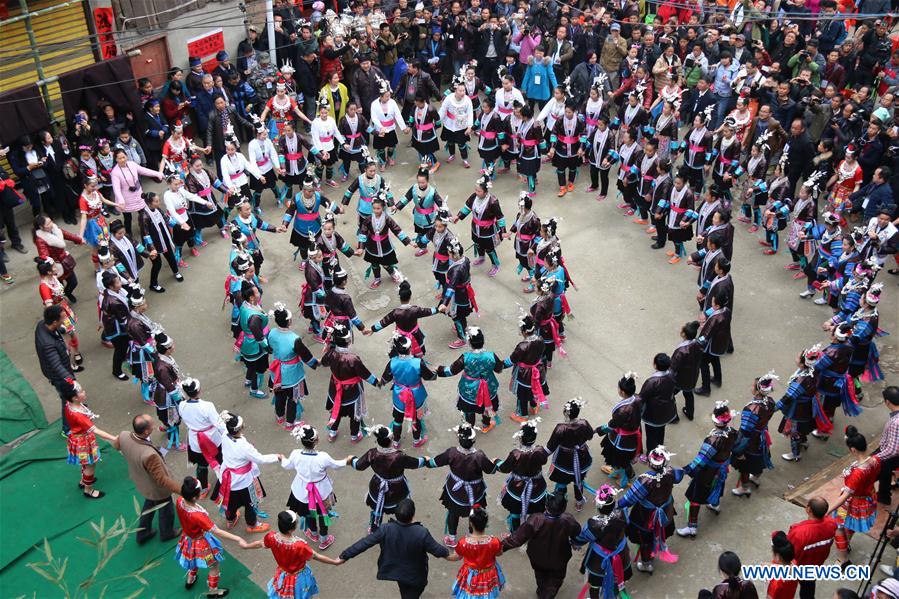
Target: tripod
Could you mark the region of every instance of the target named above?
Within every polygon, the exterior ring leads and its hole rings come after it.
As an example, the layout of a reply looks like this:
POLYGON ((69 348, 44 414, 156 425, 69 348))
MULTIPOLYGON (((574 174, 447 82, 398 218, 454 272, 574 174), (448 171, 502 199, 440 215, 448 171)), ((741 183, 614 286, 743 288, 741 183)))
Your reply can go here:
POLYGON ((866 597, 872 583, 873 574, 880 562, 884 551, 890 540, 887 536, 887 532, 895 528, 899 519, 899 506, 894 511, 890 512, 886 522, 880 534, 874 549, 868 562, 869 571, 872 573, 869 579, 860 584, 858 593, 859 597, 866 597))

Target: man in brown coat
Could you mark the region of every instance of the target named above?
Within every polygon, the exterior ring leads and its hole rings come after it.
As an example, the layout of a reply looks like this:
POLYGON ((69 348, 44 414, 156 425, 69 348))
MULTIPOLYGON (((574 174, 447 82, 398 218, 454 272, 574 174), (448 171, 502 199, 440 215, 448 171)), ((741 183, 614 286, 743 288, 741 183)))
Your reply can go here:
POLYGON ((139 413, 132 421, 133 432, 124 431, 119 434, 114 443, 115 448, 121 452, 128 465, 129 474, 138 492, 144 499, 140 523, 140 528, 136 534, 138 544, 143 544, 157 534, 152 528, 153 514, 158 510, 159 516, 160 540, 164 542, 175 538, 180 535, 180 530, 174 530, 174 509, 171 494, 180 492, 180 484, 175 481, 159 449, 151 443, 150 438, 154 425, 153 417, 139 413), (156 506, 163 506, 155 510, 156 506))

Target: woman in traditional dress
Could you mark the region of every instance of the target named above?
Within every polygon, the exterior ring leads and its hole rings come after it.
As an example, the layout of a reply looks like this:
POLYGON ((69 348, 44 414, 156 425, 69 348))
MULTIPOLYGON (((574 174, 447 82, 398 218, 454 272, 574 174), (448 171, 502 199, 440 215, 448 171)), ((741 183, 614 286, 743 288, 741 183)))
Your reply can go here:
POLYGON ((478 504, 471 511, 469 516, 470 532, 454 546, 456 554, 462 558, 463 563, 458 572, 452 590, 452 598, 457 599, 494 599, 500 596, 505 584, 505 577, 495 558, 503 553, 500 539, 494 536, 485 534, 488 522, 488 512, 478 504))
POLYGON ((839 164, 827 184, 827 188, 831 189, 831 194, 826 209, 842 216, 847 210, 850 195, 859 190, 863 181, 863 174, 862 169, 857 160, 857 148, 851 143, 846 149, 843 160, 839 164))
POLYGON ((567 401, 563 408, 564 421, 556 425, 546 446, 546 450, 552 457, 549 479, 556 483, 554 493, 567 493, 567 486, 572 483, 577 511, 581 510, 585 502, 583 494, 584 479, 592 464, 592 459, 587 442, 593 438, 594 430, 586 420, 579 418, 580 411, 585 402, 578 397, 567 401))
POLYGON ((520 430, 512 435, 519 445, 510 451, 506 459, 497 461, 497 471, 509 474, 500 495, 500 503, 509 513, 507 520, 510 532, 515 532, 521 524, 525 522, 529 514, 537 514, 544 511, 547 492, 547 485, 542 472, 542 467, 546 464, 548 457, 547 451, 537 443, 537 425, 540 421, 540 417, 520 423, 520 430))
POLYGON ((634 477, 632 462, 638 455, 642 454, 641 417, 643 401, 636 393, 636 375, 632 372, 626 372, 618 382, 619 402, 613 407, 608 423, 599 427, 595 432, 603 438, 601 444, 603 456, 607 464, 602 470, 612 478, 619 478, 622 486, 634 477))
POLYGON ((97 256, 97 249, 101 243, 109 243, 109 231, 107 222, 103 213, 105 205, 115 208, 116 203, 107 199, 98 191, 99 180, 93 171, 89 171, 84 179, 84 188, 78 200, 81 217, 78 235, 93 247, 92 260, 95 265, 95 269, 99 269, 99 262, 97 256))
POLYGON ((466 338, 472 350, 461 355, 450 365, 437 368, 438 376, 448 377, 460 374, 456 406, 467 423, 474 426, 477 414, 481 415, 481 432, 490 432, 499 421, 498 413, 499 407, 498 389, 499 385, 495 375, 504 369, 504 362, 494 352, 485 350, 485 336, 480 328, 472 326, 466 329, 466 338))
MULTIPOLYGON (((191 158, 190 168, 185 177, 185 187, 188 192, 212 204, 191 201, 188 207, 188 213, 194 229, 195 241, 198 246, 205 247, 208 243, 202 239, 202 230, 206 228, 219 227, 222 237, 228 237, 225 214, 214 191, 222 193, 224 197, 227 193, 227 189, 220 179, 214 176, 205 168, 203 159, 196 155, 191 158)), ((227 206, 227 200, 223 203, 227 206)))

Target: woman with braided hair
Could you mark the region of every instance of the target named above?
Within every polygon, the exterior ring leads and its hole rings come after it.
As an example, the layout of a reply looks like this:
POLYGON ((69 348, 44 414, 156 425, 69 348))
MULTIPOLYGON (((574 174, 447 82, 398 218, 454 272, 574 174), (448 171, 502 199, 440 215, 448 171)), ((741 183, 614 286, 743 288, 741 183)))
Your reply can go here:
POLYGON ((116 437, 96 427, 92 422, 99 417, 84 404, 86 394, 80 384, 73 379, 67 379, 67 384, 61 394, 66 403, 64 411, 64 419, 69 427, 69 433, 67 437, 67 463, 81 467, 81 479, 78 485, 87 499, 98 499, 104 496, 104 492, 94 488, 96 480, 95 473, 96 465, 101 459, 99 448, 96 439, 97 435, 110 442, 116 442, 116 437))
POLYGON ((441 502, 447 510, 446 525, 447 534, 444 538, 444 544, 451 548, 457 546, 457 533, 460 518, 468 518, 475 507, 486 502, 486 485, 482 474, 490 474, 496 471, 496 464, 487 457, 483 451, 474 448, 476 437, 476 429, 471 424, 463 423, 450 430, 456 433, 458 440, 458 446, 449 448, 427 462, 428 468, 450 467, 440 498, 441 502))
POLYGON ((417 448, 427 443, 428 439, 423 421, 424 416, 427 411, 426 403, 428 396, 422 380, 434 380, 438 375, 430 369, 422 358, 412 356, 412 340, 396 331, 391 340, 390 358, 383 372, 381 379, 382 383, 392 383, 392 402, 393 414, 392 435, 394 447, 398 448, 401 441, 403 421, 409 421, 413 439, 413 447, 417 448))
POLYGON ((374 532, 381 524, 384 515, 394 513, 400 501, 411 496, 411 491, 404 473, 408 469, 417 469, 425 466, 429 458, 425 457, 418 458, 408 455, 398 448, 398 443, 394 439, 394 433, 386 426, 379 424, 366 430, 377 442, 377 447, 370 449, 360 457, 353 459, 349 465, 357 471, 363 471, 371 467, 373 474, 370 480, 365 501, 371 512, 368 534, 374 532))
POLYGON ((327 532, 331 522, 329 513, 336 500, 333 490, 333 483, 327 471, 334 469, 339 469, 351 464, 355 456, 350 456, 341 460, 336 460, 327 453, 316 450, 319 439, 317 430, 310 425, 305 424, 292 429, 291 434, 300 442, 302 449, 294 449, 285 459, 282 455, 281 464, 285 470, 295 470, 296 474, 291 484, 291 492, 287 502, 287 507, 299 516, 304 518, 304 533, 309 540, 319 543, 319 549, 323 551, 333 544, 335 537, 327 532))
POLYGON ((506 459, 497 461, 497 471, 509 474, 500 496, 501 505, 510 513, 507 519, 510 533, 515 531, 527 518, 529 514, 538 514, 544 511, 547 492, 547 484, 543 476, 542 468, 547 462, 548 454, 542 446, 536 443, 538 430, 537 425, 542 420, 538 417, 521 423, 519 431, 512 435, 519 445, 510 451, 506 459))
POLYGON ((351 443, 357 443, 362 440, 361 428, 363 424, 362 420, 367 411, 365 404, 364 387, 365 382, 375 386, 380 386, 380 382, 369 370, 358 355, 350 351, 351 335, 349 328, 340 322, 325 331, 326 348, 321 359, 321 365, 330 368, 331 374, 325 409, 329 412, 328 429, 329 442, 333 442, 337 439, 340 422, 345 416, 350 419, 351 443))
POLYGON ((463 247, 457 238, 453 237, 447 244, 447 255, 449 259, 449 264, 445 276, 445 284, 440 302, 440 305, 452 318, 456 334, 458 338, 447 345, 452 349, 462 349, 467 343, 466 333, 467 327, 467 317, 473 312, 478 312, 475 292, 471 284, 471 262, 464 255, 463 247))
POLYGON ((155 359, 153 366, 154 379, 150 384, 150 396, 156 408, 157 416, 161 423, 160 430, 166 433, 168 441, 167 448, 177 451, 187 451, 187 445, 181 441, 180 434, 181 419, 178 412, 178 407, 182 399, 181 391, 182 373, 178 364, 172 356, 174 348, 174 340, 162 330, 154 331, 155 359))
POLYGON ((580 512, 585 502, 583 492, 584 485, 583 481, 592 464, 592 459, 587 442, 593 438, 594 430, 587 420, 578 417, 585 402, 579 398, 572 398, 563 406, 563 415, 567 421, 556 424, 546 447, 546 452, 553 457, 549 479, 556 483, 554 492, 566 494, 569 483, 573 485, 576 509, 580 512))

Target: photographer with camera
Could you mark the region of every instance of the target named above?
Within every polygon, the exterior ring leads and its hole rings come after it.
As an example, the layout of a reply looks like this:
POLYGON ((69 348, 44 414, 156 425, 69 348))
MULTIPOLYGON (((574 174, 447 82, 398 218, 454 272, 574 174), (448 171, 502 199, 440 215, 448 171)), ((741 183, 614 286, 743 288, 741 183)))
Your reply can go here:
POLYGON ((696 42, 690 51, 684 59, 682 65, 682 72, 685 88, 689 89, 693 89, 699 80, 703 79, 707 75, 709 67, 709 62, 703 51, 702 45, 696 42))
POLYGON ((814 37, 818 41, 820 53, 828 54, 839 46, 846 38, 848 34, 845 22, 837 16, 837 3, 833 0, 824 0, 821 4, 821 13, 822 19, 818 23, 814 37))
POLYGON ((791 69, 792 74, 794 78, 800 75, 803 70, 810 70, 810 82, 816 86, 820 86, 820 72, 825 68, 825 59, 818 51, 818 45, 817 41, 813 39, 808 42, 806 48, 799 51, 790 57, 787 62, 787 66, 791 69))

